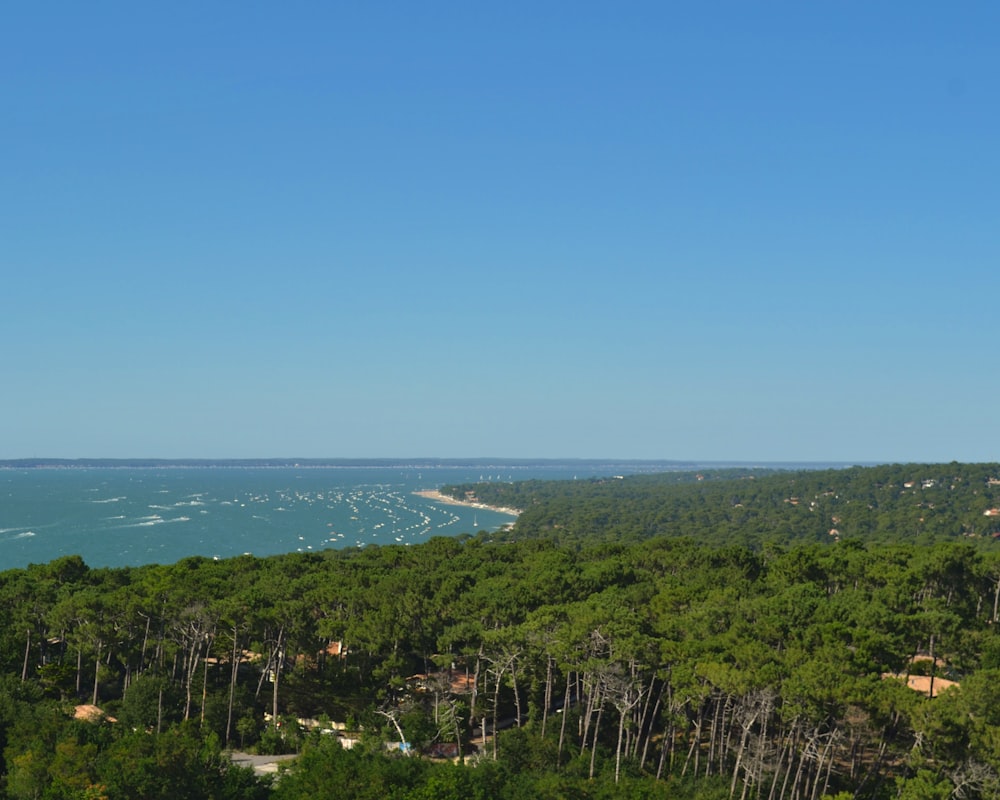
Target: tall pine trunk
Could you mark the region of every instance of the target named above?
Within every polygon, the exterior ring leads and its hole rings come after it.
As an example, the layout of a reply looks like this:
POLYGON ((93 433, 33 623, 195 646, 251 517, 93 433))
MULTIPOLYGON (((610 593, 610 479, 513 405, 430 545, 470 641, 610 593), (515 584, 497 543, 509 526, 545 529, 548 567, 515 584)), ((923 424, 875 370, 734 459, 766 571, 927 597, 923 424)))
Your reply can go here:
POLYGON ((562 718, 560 724, 560 733, 557 751, 557 760, 561 761, 562 752, 565 740, 566 723, 571 701, 571 688, 573 684, 573 676, 570 672, 567 677, 562 713, 562 718))
POLYGON ((272 722, 276 727, 278 723, 278 705, 280 677, 284 660, 283 655, 284 640, 283 639, 284 630, 282 626, 279 630, 275 652, 275 656, 272 695, 272 722))
POLYGON ((545 736, 549 711, 552 702, 553 674, 553 660, 552 656, 547 656, 546 663, 546 676, 543 705, 543 710, 541 730, 541 736, 544 740, 545 736))
POLYGON ((24 653, 21 677, 21 681, 23 682, 27 680, 29 657, 31 642, 31 630, 29 626, 26 632, 26 644, 24 653))
POLYGON ((93 690, 92 699, 92 704, 97 705, 98 701, 99 689, 100 657, 103 643, 99 638, 97 642, 96 653, 93 690))
POLYGON ((238 632, 236 626, 233 627, 233 647, 231 657, 231 669, 227 709, 227 720, 225 738, 225 743, 228 747, 231 738, 234 698, 237 679, 240 662, 238 650, 238 632))

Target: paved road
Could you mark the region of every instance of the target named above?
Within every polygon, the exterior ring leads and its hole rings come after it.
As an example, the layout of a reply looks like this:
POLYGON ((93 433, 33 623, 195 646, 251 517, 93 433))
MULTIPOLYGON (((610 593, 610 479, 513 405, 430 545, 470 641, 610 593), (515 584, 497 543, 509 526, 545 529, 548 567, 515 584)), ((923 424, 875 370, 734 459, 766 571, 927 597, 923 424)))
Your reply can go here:
POLYGON ((237 765, 245 767, 252 767, 255 773, 259 775, 273 774, 277 772, 279 763, 285 761, 295 758, 297 754, 277 755, 256 755, 239 752, 232 752, 230 755, 231 760, 237 765))

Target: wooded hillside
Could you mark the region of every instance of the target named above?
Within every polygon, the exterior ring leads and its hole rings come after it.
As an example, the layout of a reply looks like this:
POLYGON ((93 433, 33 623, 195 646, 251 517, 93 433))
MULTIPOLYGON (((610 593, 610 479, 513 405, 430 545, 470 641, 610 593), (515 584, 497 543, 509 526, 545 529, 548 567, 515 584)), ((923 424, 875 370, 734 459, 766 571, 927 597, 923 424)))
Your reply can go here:
POLYGON ((1000 530, 1000 469, 995 464, 951 464, 939 465, 912 464, 815 471, 780 472, 758 469, 681 472, 574 481, 528 481, 520 483, 485 483, 446 487, 441 491, 461 500, 471 496, 487 504, 522 509, 514 534, 519 538, 544 536, 561 540, 594 539, 635 541, 653 536, 686 536, 714 545, 817 542, 829 539, 862 538, 866 543, 990 537, 1000 530))
POLYGON ((423 545, 221 560, 190 558, 173 565, 93 570, 75 556, 0 574, 0 742, 4 756, 3 791, 10 797, 317 797, 336 785, 338 796, 420 798, 669 797, 810 800, 825 796, 980 798, 1000 791, 1000 550, 992 538, 1000 466, 951 464, 897 466, 810 473, 670 475, 588 481, 456 487, 457 495, 526 509, 510 534, 433 539, 423 545), (230 763, 224 747, 302 752, 275 786, 230 763), (87 703, 102 710, 96 721, 72 720, 74 708, 87 703), (383 741, 406 742, 389 756, 383 741))

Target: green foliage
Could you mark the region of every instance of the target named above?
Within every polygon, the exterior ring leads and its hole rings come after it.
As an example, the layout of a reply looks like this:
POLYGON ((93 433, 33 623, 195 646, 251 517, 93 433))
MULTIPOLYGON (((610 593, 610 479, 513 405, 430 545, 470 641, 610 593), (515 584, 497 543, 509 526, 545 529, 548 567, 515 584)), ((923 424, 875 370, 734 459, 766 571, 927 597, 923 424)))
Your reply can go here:
POLYGON ((594 479, 582 481, 528 481, 512 484, 489 483, 444 487, 441 491, 462 500, 470 494, 483 503, 523 509, 513 531, 492 537, 505 540, 544 537, 566 544, 599 540, 637 541, 656 536, 685 536, 716 545, 739 543, 755 547, 852 538, 881 543, 906 540, 924 543, 962 538, 988 543, 1000 524, 983 513, 1000 505, 1000 485, 989 482, 1000 474, 997 464, 937 464, 913 464, 790 472, 756 469, 729 469, 627 476, 621 479, 594 479))
POLYGON ((272 797, 327 796, 419 798, 619 797, 800 800, 843 792, 867 796, 992 798, 1000 785, 1000 632, 1000 564, 984 510, 1000 506, 997 466, 951 464, 787 473, 742 471, 493 487, 491 499, 526 509, 511 534, 431 540, 425 545, 216 561, 199 558, 137 569, 93 570, 74 557, 0 574, 0 726, 5 792, 12 797, 272 797), (221 743, 273 753, 302 752, 273 788, 223 757, 221 743), (295 718, 325 716, 362 727, 362 743, 347 751, 331 736, 301 731, 295 718), (960 684, 932 700, 906 687, 907 673, 960 684), (75 722, 71 709, 95 695, 116 722, 75 722), (399 736, 379 711, 397 719, 415 754, 386 753, 382 739, 399 736), (263 712, 276 706, 282 725, 265 725, 263 712))
POLYGON ((176 687, 164 677, 153 675, 140 675, 131 682, 117 710, 117 719, 127 730, 156 730, 161 721, 172 722, 179 721, 177 714, 180 699, 176 687))
POLYGON ((268 725, 260 735, 257 750, 260 754, 270 754, 275 755, 293 753, 299 751, 304 739, 303 732, 294 717, 285 716, 280 718, 277 724, 268 725))
POLYGON ((123 736, 103 753, 98 765, 99 778, 107 788, 109 798, 141 797, 147 800, 186 798, 212 798, 216 800, 237 800, 241 798, 265 798, 267 787, 257 784, 249 770, 233 766, 211 742, 200 738, 189 727, 177 727, 166 733, 157 735, 140 732, 123 736))
POLYGON ((390 797, 417 782, 419 775, 428 765, 415 759, 388 759, 380 753, 362 749, 345 749, 332 737, 325 737, 317 742, 309 744, 288 770, 283 773, 273 794, 274 800, 294 800, 327 796, 335 789, 337 796, 362 800, 390 797))
POLYGON ((931 770, 922 769, 915 775, 897 780, 898 791, 896 796, 901 800, 949 800, 955 787, 947 779, 931 770))

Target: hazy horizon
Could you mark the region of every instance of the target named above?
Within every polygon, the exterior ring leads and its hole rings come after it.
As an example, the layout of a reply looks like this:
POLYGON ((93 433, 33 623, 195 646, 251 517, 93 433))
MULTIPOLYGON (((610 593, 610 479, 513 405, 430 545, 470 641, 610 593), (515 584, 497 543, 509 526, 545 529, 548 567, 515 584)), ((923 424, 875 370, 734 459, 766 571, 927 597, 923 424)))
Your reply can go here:
POLYGON ((34 466, 113 465, 248 466, 315 467, 413 466, 440 467, 463 466, 572 465, 642 465, 689 469, 735 466, 773 466, 830 467, 869 466, 898 462, 868 462, 819 460, 809 461, 719 460, 691 459, 649 459, 574 457, 561 458, 555 457, 519 458, 480 456, 461 457, 399 456, 393 457, 308 457, 248 457, 236 458, 214 457, 172 458, 142 457, 36 457, 0 459, 0 465, 5 467, 21 465, 34 466))

